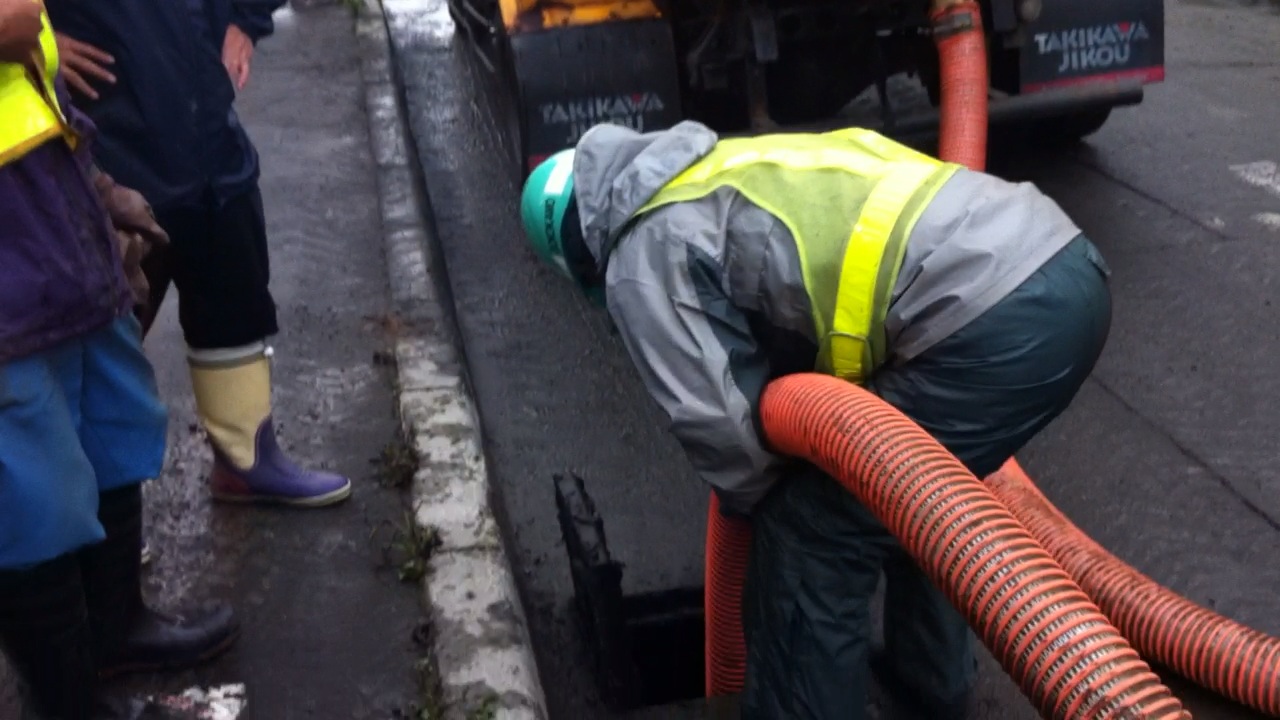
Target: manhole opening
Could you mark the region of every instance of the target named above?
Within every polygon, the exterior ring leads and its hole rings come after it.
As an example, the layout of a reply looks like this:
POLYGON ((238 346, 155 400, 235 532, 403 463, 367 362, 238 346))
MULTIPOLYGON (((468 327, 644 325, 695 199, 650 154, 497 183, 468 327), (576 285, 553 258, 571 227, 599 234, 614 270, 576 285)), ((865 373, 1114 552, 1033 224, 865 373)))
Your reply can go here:
POLYGON ((704 629, 702 588, 680 588, 664 592, 624 597, 623 607, 631 648, 631 656, 637 684, 638 704, 642 706, 664 705, 702 697, 704 693, 704 629))
POLYGON ((612 710, 625 710, 674 704, 702 697, 704 690, 703 587, 680 586, 659 591, 626 595, 622 591, 623 565, 611 556, 605 534, 604 523, 586 489, 584 480, 574 474, 555 475, 555 494, 558 520, 570 565, 576 617, 594 667, 599 695, 612 710))

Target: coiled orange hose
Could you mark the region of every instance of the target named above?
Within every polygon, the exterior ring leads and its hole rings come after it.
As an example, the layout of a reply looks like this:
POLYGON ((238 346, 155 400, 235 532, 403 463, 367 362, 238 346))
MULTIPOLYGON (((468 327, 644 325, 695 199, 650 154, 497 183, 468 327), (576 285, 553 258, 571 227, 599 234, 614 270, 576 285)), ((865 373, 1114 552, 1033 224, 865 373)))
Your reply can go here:
POLYGON ((781 453, 807 458, 839 481, 886 526, 918 564, 968 618, 985 643, 1046 719, 1191 718, 1183 707, 1088 597, 995 496, 938 442, 899 411, 861 387, 827 375, 801 374, 779 378, 766 388, 761 404, 761 418, 772 446, 781 453))
POLYGON ((985 169, 988 134, 988 120, 989 72, 980 5, 970 0, 955 2, 942 1, 936 4, 931 16, 940 62, 940 126, 939 157, 945 161, 957 163, 974 170, 985 169))
POLYGON ((707 698, 740 693, 745 679, 746 651, 741 618, 742 596, 750 550, 752 529, 749 520, 739 517, 726 517, 721 514, 718 496, 713 492, 710 497, 706 546, 704 603, 705 647, 705 689, 707 698))
POLYGON ((1234 701, 1272 716, 1280 716, 1280 640, 1242 625, 1195 604, 1160 585, 1106 551, 1067 519, 1036 487, 1015 460, 1011 460, 987 480, 990 488, 1111 618, 1144 657, 1168 667, 1179 674, 1234 701))

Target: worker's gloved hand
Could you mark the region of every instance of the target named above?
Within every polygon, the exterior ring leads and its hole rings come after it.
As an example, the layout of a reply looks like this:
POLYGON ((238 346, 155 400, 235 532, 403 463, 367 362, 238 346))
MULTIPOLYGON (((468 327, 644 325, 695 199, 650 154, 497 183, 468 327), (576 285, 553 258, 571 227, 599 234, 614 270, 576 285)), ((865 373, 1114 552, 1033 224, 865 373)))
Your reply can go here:
POLYGON ((94 185, 110 217, 112 224, 117 230, 135 234, 143 241, 151 245, 166 245, 170 242, 168 235, 158 223, 150 205, 141 194, 132 189, 119 185, 106 173, 98 173, 94 178, 94 185))
POLYGON ((145 308, 150 298, 150 284, 141 266, 142 261, 150 250, 152 246, 138 234, 130 231, 122 230, 116 230, 117 247, 122 260, 124 271, 132 293, 135 306, 145 308))
POLYGON ((93 176, 93 183, 114 227, 119 255, 137 308, 145 309, 150 299, 150 286, 141 264, 149 252, 155 247, 168 245, 169 237, 157 221, 150 205, 141 194, 134 190, 117 184, 108 174, 99 172, 93 176))

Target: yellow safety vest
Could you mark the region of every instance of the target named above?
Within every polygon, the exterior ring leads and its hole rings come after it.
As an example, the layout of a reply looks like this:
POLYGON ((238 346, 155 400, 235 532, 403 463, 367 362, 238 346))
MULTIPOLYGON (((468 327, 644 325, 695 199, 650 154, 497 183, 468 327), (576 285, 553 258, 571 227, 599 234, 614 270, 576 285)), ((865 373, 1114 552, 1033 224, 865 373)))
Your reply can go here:
POLYGON ((35 58, 40 77, 35 78, 25 65, 14 63, 0 63, 0 167, 12 162, 51 139, 61 136, 73 149, 78 140, 58 103, 54 82, 60 64, 56 42, 47 13, 42 10, 41 57, 35 58))
POLYGON ((817 370, 862 384, 885 358, 884 320, 910 232, 929 201, 959 166, 926 156, 874 132, 855 128, 819 134, 779 134, 721 140, 709 154, 665 185, 634 217, 666 204, 700 199, 727 185, 786 224, 796 242, 819 345, 817 370))

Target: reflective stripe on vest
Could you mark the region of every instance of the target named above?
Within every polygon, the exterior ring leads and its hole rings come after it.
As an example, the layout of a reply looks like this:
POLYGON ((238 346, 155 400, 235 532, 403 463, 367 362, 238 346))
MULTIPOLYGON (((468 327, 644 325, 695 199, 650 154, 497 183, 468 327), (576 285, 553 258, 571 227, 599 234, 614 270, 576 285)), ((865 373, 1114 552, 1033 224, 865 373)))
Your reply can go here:
POLYGON ((633 217, 670 203, 698 200, 728 185, 786 225, 796 243, 820 349, 816 369, 861 384, 883 363, 886 351, 883 324, 910 231, 934 194, 960 166, 941 162, 865 129, 848 129, 820 134, 780 134, 720 140, 710 153, 669 182, 633 217))
POLYGON ((59 59, 56 42, 48 15, 42 11, 41 51, 33 60, 34 69, 15 63, 0 63, 0 166, 10 163, 51 139, 61 136, 74 148, 78 139, 70 127, 57 101, 54 81, 59 65, 59 59), (32 77, 37 68, 39 77, 32 77))

